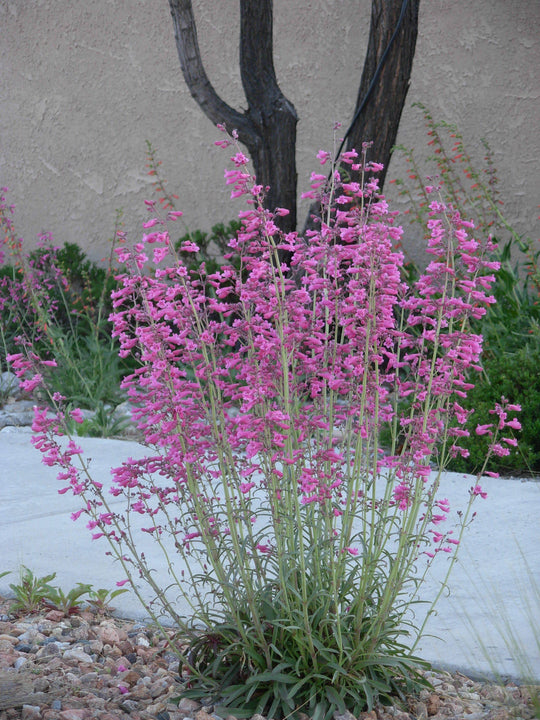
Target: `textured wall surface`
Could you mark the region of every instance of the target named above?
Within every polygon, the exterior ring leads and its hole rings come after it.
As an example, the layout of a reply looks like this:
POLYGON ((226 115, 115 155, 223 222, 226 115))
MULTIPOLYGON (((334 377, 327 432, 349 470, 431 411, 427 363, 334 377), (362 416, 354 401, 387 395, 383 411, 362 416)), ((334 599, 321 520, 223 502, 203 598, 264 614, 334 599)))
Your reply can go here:
MULTIPOLYGON (((238 210, 231 205, 222 178, 228 155, 211 144, 219 135, 191 98, 180 72, 167 0, 0 0, 0 184, 10 187, 10 200, 17 205, 16 229, 31 245, 41 231, 51 231, 56 242, 78 241, 94 260, 108 254, 107 240, 112 234, 116 207, 124 210, 125 228, 135 240, 145 213, 143 200, 151 195, 151 180, 146 173, 145 139, 156 146, 170 191, 179 195, 178 207, 185 212, 185 225, 192 230, 232 219, 238 210)), ((422 0, 419 33, 411 85, 397 140, 427 155, 426 140, 421 115, 412 105, 417 100, 429 106, 435 117, 457 123, 474 157, 483 158, 479 138, 486 137, 493 148, 507 215, 520 232, 535 236, 539 184, 540 0, 422 0)), ((370 0, 274 0, 275 63, 280 85, 299 113, 297 154, 300 191, 309 172, 317 166, 314 155, 320 147, 332 147, 332 126, 337 120, 347 126, 352 114, 367 43, 370 12, 370 0)), ((224 99, 240 110, 244 105, 238 67, 238 4, 236 0, 194 0, 200 44, 208 75, 224 99)), ((388 177, 403 174, 403 166, 395 157, 388 177)), ((414 252, 419 243, 412 232, 407 241, 414 252)), ((396 193, 387 185, 389 198, 396 193)))

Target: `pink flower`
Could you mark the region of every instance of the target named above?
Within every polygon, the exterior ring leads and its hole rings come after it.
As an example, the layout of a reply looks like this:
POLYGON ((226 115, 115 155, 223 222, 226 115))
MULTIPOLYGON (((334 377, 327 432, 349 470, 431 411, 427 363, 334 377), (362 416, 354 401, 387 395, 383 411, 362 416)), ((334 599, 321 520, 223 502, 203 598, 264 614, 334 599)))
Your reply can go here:
POLYGON ((484 499, 488 498, 487 497, 487 492, 483 491, 483 490, 481 486, 477 484, 472 488, 471 489, 471 493, 475 496, 480 496, 484 499))
POLYGON ((40 373, 36 373, 31 379, 27 380, 22 380, 20 383, 20 388, 26 392, 30 393, 38 387, 43 384, 43 377, 40 373))
POLYGON ((83 422, 84 418, 80 409, 78 408, 74 408, 76 409, 71 410, 69 414, 73 420, 79 424, 83 422))
POLYGON ((410 487, 405 483, 401 483, 394 489, 393 494, 395 502, 397 503, 400 510, 405 511, 410 505, 412 501, 410 497, 410 487))
POLYGON ((324 165, 327 161, 331 159, 330 155, 327 151, 319 150, 316 157, 319 159, 321 165, 324 165))
POLYGON ((510 455, 510 451, 509 448, 503 447, 500 443, 496 443, 491 446, 491 449, 493 453, 493 454, 499 457, 504 457, 510 455))
POLYGON ((487 424, 483 425, 477 425, 477 426, 475 431, 477 435, 483 435, 487 434, 492 435, 492 433, 491 429, 493 426, 493 424, 487 424))

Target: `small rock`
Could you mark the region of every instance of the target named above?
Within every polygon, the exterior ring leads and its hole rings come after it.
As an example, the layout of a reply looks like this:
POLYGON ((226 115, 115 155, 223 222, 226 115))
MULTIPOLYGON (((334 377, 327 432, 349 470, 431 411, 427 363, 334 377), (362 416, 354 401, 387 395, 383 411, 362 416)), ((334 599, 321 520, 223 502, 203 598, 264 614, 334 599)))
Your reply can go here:
POLYGON ((103 642, 99 640, 91 640, 84 645, 85 652, 92 653, 100 655, 103 650, 103 642))
MULTIPOLYGON (((170 682, 166 679, 160 679, 155 682, 150 686, 149 691, 152 697, 155 698, 159 697, 167 692, 170 686, 170 682)), ((208 720, 205 718, 200 718, 199 720, 208 720)), ((203 712, 202 710, 198 712, 203 712)))
POLYGON ((413 704, 414 708, 415 720, 427 720, 428 714, 426 703, 422 702, 423 701, 419 701, 413 704))
POLYGON ((0 639, 0 652, 3 653, 8 653, 12 651, 13 649, 13 643, 8 640, 3 639, 5 640, 0 639))
POLYGON ((356 720, 355 716, 347 710, 345 713, 340 713, 337 711, 333 714, 334 720, 356 720))
POLYGON ((197 711, 201 709, 201 704, 196 701, 189 698, 181 698, 177 706, 177 710, 181 713, 183 713, 186 717, 197 711))
POLYGON ((11 635, 5 634, 0 634, 0 643, 5 642, 9 643, 12 645, 17 645, 19 641, 18 638, 11 635))
POLYGON ((32 651, 33 646, 29 644, 23 643, 19 643, 21 644, 16 645, 14 649, 18 652, 29 653, 33 652, 32 651))
POLYGON ((47 692, 50 687, 50 681, 46 677, 42 677, 36 679, 33 686, 34 688, 34 692, 47 692))
POLYGON ((490 710, 484 720, 509 720, 510 716, 508 710, 504 708, 495 708, 490 710))
POLYGON ((19 643, 36 644, 45 640, 45 636, 41 633, 35 628, 29 628, 18 635, 18 639, 19 643))
POLYGON ((58 716, 59 720, 86 720, 88 717, 88 713, 86 709, 82 708, 76 708, 72 709, 67 709, 60 712, 58 716))
POLYGON ((36 660, 40 661, 47 661, 51 657, 55 655, 59 655, 60 653, 59 643, 53 642, 42 646, 36 653, 36 660))
POLYGON ((138 709, 138 703, 135 701, 131 699, 126 699, 128 700, 123 701, 120 706, 122 710, 123 710, 129 714, 131 714, 138 709))
POLYGON ((5 371, 0 374, 0 394, 5 395, 15 395, 20 385, 20 381, 15 374, 9 371, 5 371))
POLYGON ((74 648, 66 650, 63 654, 63 659, 68 662, 83 663, 91 664, 93 662, 92 657, 82 650, 83 649, 74 648))
POLYGON ((94 671, 82 674, 79 678, 79 682, 83 685, 91 685, 97 682, 98 677, 98 673, 94 671))
POLYGON ((120 641, 120 635, 118 631, 114 626, 107 624, 103 624, 96 628, 96 630, 100 640, 105 644, 114 645, 120 641))
POLYGON ((428 697, 426 703, 426 707, 428 716, 436 715, 439 711, 441 703, 439 695, 435 693, 431 693, 428 697))
POLYGON ((130 670, 120 674, 121 681, 131 686, 136 684, 141 678, 140 674, 135 671, 130 670))
POLYGON ((21 716, 22 720, 41 720, 41 710, 40 706, 26 705, 22 705, 22 712, 21 716))
MULTIPOLYGON (((194 716, 195 720, 213 720, 213 716, 204 710, 202 709, 198 711, 197 711, 194 716)), ((263 716, 256 716, 254 715, 252 719, 256 718, 260 718, 263 716)))

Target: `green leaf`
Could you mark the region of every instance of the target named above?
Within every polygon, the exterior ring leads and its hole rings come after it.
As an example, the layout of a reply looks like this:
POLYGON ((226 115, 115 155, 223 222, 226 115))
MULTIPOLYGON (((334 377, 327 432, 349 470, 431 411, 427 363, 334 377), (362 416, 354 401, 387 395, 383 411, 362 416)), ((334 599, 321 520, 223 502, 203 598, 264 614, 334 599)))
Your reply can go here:
POLYGON ((344 713, 347 709, 344 701, 342 696, 331 686, 327 686, 325 689, 325 693, 327 698, 330 703, 336 706, 340 713, 344 713))
POLYGON ((269 682, 276 683, 281 682, 287 684, 291 684, 296 683, 297 677, 274 671, 263 672, 253 676, 252 676, 246 680, 246 685, 251 685, 252 683, 269 682))

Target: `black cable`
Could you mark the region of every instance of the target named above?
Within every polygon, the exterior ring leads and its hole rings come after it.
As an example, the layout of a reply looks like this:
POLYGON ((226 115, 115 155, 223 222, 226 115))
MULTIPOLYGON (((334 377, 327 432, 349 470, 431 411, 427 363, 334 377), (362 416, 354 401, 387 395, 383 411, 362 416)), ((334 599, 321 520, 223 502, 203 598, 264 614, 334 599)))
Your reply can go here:
POLYGON ((369 87, 361 103, 358 108, 348 129, 343 138, 335 159, 336 163, 341 153, 346 140, 360 114, 364 108, 376 83, 391 48, 400 28, 406 11, 409 0, 403 0, 400 15, 394 31, 385 50, 382 55, 378 65, 376 69, 369 87))

